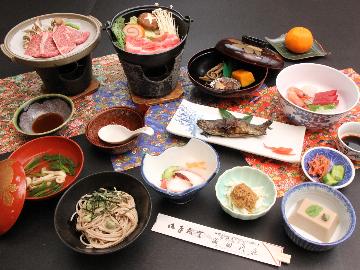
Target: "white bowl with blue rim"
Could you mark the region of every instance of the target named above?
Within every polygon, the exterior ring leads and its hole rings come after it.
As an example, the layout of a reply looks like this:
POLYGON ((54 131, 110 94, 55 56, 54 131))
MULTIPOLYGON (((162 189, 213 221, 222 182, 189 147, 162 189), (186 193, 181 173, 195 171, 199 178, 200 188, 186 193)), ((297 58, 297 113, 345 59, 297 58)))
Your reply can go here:
POLYGON ((302 63, 289 66, 282 70, 278 75, 276 79, 276 84, 280 99, 280 103, 283 109, 284 114, 295 124, 305 126, 309 129, 321 129, 330 127, 337 123, 341 118, 357 105, 360 96, 358 87, 352 79, 338 70, 331 67, 319 64, 307 63, 302 63), (287 99, 287 90, 291 87, 296 87, 300 89, 309 88, 315 89, 318 91, 324 91, 336 89, 338 92, 339 105, 335 109, 325 112, 316 112, 308 110, 294 104, 287 99))
POLYGON ((219 177, 215 186, 216 197, 222 209, 231 216, 243 220, 253 220, 265 215, 275 203, 277 195, 277 191, 274 183, 268 175, 258 169, 247 166, 238 166, 226 171, 219 177), (231 203, 229 198, 229 194, 234 186, 241 183, 244 183, 254 191, 258 190, 260 194, 261 205, 251 213, 247 211, 239 211, 231 206, 231 203))
POLYGON ((333 165, 341 165, 345 168, 344 178, 340 182, 335 185, 331 185, 330 187, 337 189, 343 188, 347 186, 354 180, 355 174, 355 169, 353 164, 349 158, 345 155, 339 151, 329 147, 314 147, 306 151, 303 156, 301 162, 302 169, 304 173, 309 180, 313 182, 319 182, 318 178, 314 176, 309 175, 308 171, 309 169, 309 161, 313 160, 317 155, 323 155, 330 160, 329 172, 333 165))
POLYGON ((145 154, 142 160, 141 170, 142 176, 146 183, 162 196, 176 203, 185 203, 193 199, 197 192, 204 188, 214 177, 219 170, 220 164, 218 155, 214 148, 205 142, 192 137, 186 145, 182 146, 177 146, 169 148, 159 155, 153 156, 149 154, 145 154), (182 192, 171 192, 160 187, 163 172, 171 166, 179 166, 185 168, 188 163, 204 162, 205 166, 201 171, 201 175, 205 180, 202 184, 196 185, 182 192))
POLYGON ((312 182, 307 182, 296 186, 287 191, 282 199, 281 208, 285 231, 291 240, 297 245, 307 250, 314 251, 325 251, 343 243, 351 236, 354 231, 356 224, 356 215, 353 207, 348 199, 340 192, 324 184, 312 182), (323 242, 299 228, 289 223, 289 218, 295 210, 299 201, 300 201, 306 198, 312 200, 337 213, 339 217, 339 223, 329 242, 323 242))

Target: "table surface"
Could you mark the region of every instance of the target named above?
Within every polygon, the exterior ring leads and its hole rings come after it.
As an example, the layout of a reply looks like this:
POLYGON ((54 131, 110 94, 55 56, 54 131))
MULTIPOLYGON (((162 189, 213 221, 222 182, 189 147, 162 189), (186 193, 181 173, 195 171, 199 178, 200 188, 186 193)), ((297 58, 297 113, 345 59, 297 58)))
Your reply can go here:
MULTIPOLYGON (((149 226, 141 237, 129 247, 114 254, 99 257, 85 256, 74 252, 61 243, 55 232, 53 224, 53 214, 58 198, 42 202, 26 202, 23 211, 14 227, 0 238, 0 269, 117 269, 121 268, 134 269, 228 269, 240 268, 269 269, 274 267, 185 242, 155 233, 150 230, 158 213, 162 213, 223 230, 284 246, 285 252, 292 255, 292 262, 287 269, 304 269, 310 267, 317 269, 358 269, 358 260, 355 254, 360 253, 360 237, 358 227, 350 239, 341 246, 327 252, 315 253, 302 250, 292 243, 283 230, 280 211, 281 198, 266 216, 254 221, 239 221, 225 214, 217 204, 214 189, 216 177, 192 202, 181 206, 169 203, 150 190, 153 206, 153 210, 149 226)), ((218 1, 214 0, 202 1, 163 1, 159 4, 168 5, 173 4, 178 11, 193 18, 194 22, 191 26, 183 58, 183 66, 197 51, 213 46, 216 41, 222 38, 232 36, 239 37, 244 34, 260 37, 275 37, 286 32, 291 26, 302 25, 312 29, 316 39, 332 54, 326 57, 305 61, 325 64, 340 69, 351 67, 360 72, 360 59, 357 55, 360 44, 359 25, 357 21, 360 1, 317 0, 295 1, 280 0, 264 1, 259 0, 247 1, 218 1)), ((119 11, 135 5, 149 4, 148 1, 118 1, 74 0, 50 1, 32 0, 30 8, 27 1, 13 0, 1 6, 0 29, 1 42, 11 27, 25 19, 42 14, 56 12, 73 12, 93 15, 103 22, 110 19, 119 11)), ((74 138, 81 146, 85 155, 85 165, 81 177, 97 172, 113 170, 109 156, 98 152, 89 145, 84 136, 80 135, 74 138)), ((225 170, 238 165, 245 165, 241 152, 218 146, 214 146, 220 156, 221 168, 219 175, 225 170)), ((10 62, 0 53, 0 79, 32 70, 10 62)), ((341 191, 350 199, 356 211, 360 207, 359 186, 360 176, 358 170, 354 183, 341 191)), ((95 57, 115 53, 107 37, 104 33, 101 42, 94 52, 95 57)), ((141 179, 139 169, 135 168, 127 172, 141 179)), ((266 80, 268 85, 274 84, 275 72, 266 80)), ((9 155, 2 154, 0 160, 9 155)), ((293 64, 287 61, 286 65, 293 64)))

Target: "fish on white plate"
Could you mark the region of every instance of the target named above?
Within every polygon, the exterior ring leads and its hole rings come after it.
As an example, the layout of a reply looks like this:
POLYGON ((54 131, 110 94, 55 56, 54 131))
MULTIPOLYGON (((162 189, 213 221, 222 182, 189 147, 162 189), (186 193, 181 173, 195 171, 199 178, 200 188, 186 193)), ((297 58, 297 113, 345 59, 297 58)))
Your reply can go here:
MULTIPOLYGON (((251 136, 236 138, 232 138, 220 136, 213 136, 208 134, 204 134, 204 130, 198 125, 198 120, 218 120, 222 118, 217 108, 196 104, 184 99, 181 103, 166 129, 169 133, 188 138, 194 137, 207 142, 224 146, 250 153, 286 162, 295 163, 300 163, 306 127, 302 126, 296 126, 275 121, 272 121, 270 128, 267 127, 265 134, 258 136, 251 136)), ((254 116, 251 121, 251 125, 265 125, 269 119, 266 119, 254 116)), ((244 114, 231 112, 237 118, 241 118, 245 116, 244 114)))

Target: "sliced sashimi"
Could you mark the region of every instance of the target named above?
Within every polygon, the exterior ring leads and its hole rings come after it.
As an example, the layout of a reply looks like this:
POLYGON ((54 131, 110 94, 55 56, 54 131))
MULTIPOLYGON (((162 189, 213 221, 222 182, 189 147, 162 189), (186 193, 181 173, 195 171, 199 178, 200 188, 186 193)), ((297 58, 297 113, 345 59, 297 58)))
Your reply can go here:
POLYGON ((193 185, 191 186, 196 186, 201 184, 205 182, 204 178, 203 178, 199 175, 193 172, 186 170, 180 170, 176 172, 175 175, 185 180, 187 180, 193 185))
POLYGON ((315 95, 314 100, 336 100, 338 97, 338 95, 334 95, 330 96, 322 96, 318 97, 320 96, 316 96, 315 95))
POLYGON ((315 97, 312 103, 315 105, 322 104, 326 104, 333 103, 337 101, 338 101, 338 97, 337 95, 335 96, 330 96, 317 98, 315 97))
POLYGON ((334 104, 338 104, 338 99, 337 90, 328 90, 330 91, 319 92, 315 94, 312 105, 317 105, 334 104))
POLYGON ((328 90, 330 91, 318 92, 314 95, 316 96, 332 96, 337 95, 337 90, 328 90))
POLYGON ((168 181, 167 184, 167 190, 171 192, 182 192, 192 187, 192 184, 188 181, 176 176, 175 177, 168 181))

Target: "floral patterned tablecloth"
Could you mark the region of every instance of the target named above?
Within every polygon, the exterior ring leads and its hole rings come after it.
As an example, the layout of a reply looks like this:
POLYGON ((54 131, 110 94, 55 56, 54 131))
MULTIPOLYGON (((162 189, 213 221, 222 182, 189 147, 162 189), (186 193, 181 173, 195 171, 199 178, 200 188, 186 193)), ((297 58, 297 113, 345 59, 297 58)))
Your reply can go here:
MULTIPOLYGON (((128 106, 135 107, 130 98, 124 73, 116 55, 115 54, 93 59, 93 69, 95 77, 100 81, 101 85, 97 92, 75 101, 76 113, 65 129, 61 130, 59 135, 70 137, 84 133, 86 125, 93 116, 103 109, 114 106, 128 106)), ((34 71, 0 80, 0 153, 13 151, 29 139, 19 134, 11 123, 11 118, 16 110, 24 101, 41 94, 42 82, 34 71)), ((112 162, 115 170, 120 171, 139 166, 144 153, 157 154, 174 145, 184 144, 187 140, 167 133, 165 129, 181 101, 176 101, 149 107, 146 117, 146 124, 152 126, 155 131, 155 135, 151 137, 142 136, 137 147, 124 155, 112 156, 112 162)), ((180 81, 184 90, 185 98, 193 102, 211 106, 225 108, 234 111, 253 114, 260 117, 272 119, 283 122, 288 122, 278 105, 278 95, 275 87, 264 87, 247 99, 220 100, 212 97, 206 97, 194 89, 186 74, 186 68, 181 68, 180 81)), ((270 175, 277 187, 279 196, 282 196, 287 189, 305 180, 299 164, 289 164, 249 154, 244 154, 246 160, 250 165, 258 168, 270 175)), ((342 120, 330 129, 317 132, 307 131, 305 136, 304 151, 310 147, 317 145, 335 146, 336 130, 343 121, 360 121, 360 106, 358 105, 342 120)), ((360 86, 360 77, 353 69, 349 68, 342 71, 349 76, 360 86)))

